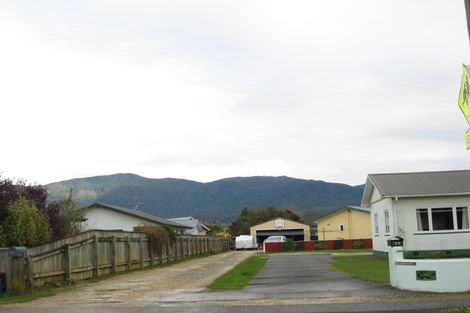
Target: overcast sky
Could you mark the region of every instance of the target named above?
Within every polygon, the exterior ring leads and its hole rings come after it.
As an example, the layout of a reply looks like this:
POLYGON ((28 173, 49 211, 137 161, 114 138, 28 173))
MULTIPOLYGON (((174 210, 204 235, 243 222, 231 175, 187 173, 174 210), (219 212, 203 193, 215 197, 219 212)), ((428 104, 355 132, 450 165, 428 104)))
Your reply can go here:
POLYGON ((468 125, 457 103, 463 63, 470 63, 470 52, 463 0, 411 0, 202 1, 106 0, 86 1, 0 0, 0 120, 2 132, 0 166, 1 177, 24 178, 30 182, 42 184, 73 178, 127 172, 153 178, 175 177, 206 182, 231 176, 282 175, 357 185, 364 183, 368 173, 470 169, 470 154, 465 147, 465 135, 468 125))

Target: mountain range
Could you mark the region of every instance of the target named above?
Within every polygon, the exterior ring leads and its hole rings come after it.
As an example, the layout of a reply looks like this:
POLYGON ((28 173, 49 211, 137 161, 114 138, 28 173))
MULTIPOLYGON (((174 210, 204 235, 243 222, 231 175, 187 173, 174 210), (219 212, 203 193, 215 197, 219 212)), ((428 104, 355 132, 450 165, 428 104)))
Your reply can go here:
POLYGON ((258 208, 273 206, 280 208, 290 208, 300 214, 314 213, 321 215, 347 205, 360 205, 364 185, 357 186, 313 180, 298 179, 284 176, 278 177, 263 176, 227 178, 206 183, 174 178, 155 179, 147 178, 133 174, 115 174, 111 175, 72 179, 46 185, 51 200, 57 200, 66 197, 71 187, 73 196, 80 206, 85 206, 98 202, 123 207, 136 209, 162 217, 168 218, 192 215, 207 220, 217 220, 223 222, 228 222, 238 217, 239 213, 243 207, 258 208))

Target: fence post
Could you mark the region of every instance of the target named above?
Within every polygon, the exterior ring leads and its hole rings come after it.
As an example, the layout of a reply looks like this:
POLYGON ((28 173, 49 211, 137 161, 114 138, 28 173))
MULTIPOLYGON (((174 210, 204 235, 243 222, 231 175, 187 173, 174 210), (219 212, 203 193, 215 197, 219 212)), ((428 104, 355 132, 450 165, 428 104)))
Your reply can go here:
POLYGON ((127 263, 127 271, 131 271, 132 267, 131 258, 131 240, 129 236, 127 236, 126 239, 126 249, 127 255, 126 253, 127 263))
POLYGON ((29 291, 32 291, 34 287, 33 262, 33 260, 31 256, 29 255, 28 254, 26 258, 27 262, 27 269, 28 287, 29 291))
POLYGON ((93 278, 98 278, 99 274, 99 244, 98 237, 97 235, 93 235, 93 278))
POLYGON ((111 261, 112 265, 111 269, 111 273, 115 274, 117 271, 117 261, 116 242, 116 237, 113 235, 111 238, 111 261))
POLYGON ((139 252, 140 264, 140 268, 143 268, 144 266, 144 248, 142 235, 139 235, 139 252))
MULTIPOLYGON (((71 271, 71 260, 70 253, 71 251, 70 246, 69 244, 65 244, 64 247, 64 259, 65 281, 68 282, 70 281, 71 271)), ((28 264, 30 261, 30 257, 28 260, 28 264)))
POLYGON ((24 271, 25 267, 25 258, 23 257, 15 257, 11 259, 11 285, 10 289, 13 295, 14 294, 23 294, 25 291, 25 281, 24 277, 25 273, 24 271))
POLYGON ((150 262, 149 266, 154 266, 154 258, 153 241, 152 236, 147 236, 148 238, 148 252, 150 260, 150 262))

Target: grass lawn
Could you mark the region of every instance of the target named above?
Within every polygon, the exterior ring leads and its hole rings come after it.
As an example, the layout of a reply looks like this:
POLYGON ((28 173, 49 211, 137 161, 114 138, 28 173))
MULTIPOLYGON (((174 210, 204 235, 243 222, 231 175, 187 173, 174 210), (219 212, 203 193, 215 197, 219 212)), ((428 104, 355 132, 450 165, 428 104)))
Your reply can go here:
POLYGON ((380 258, 373 256, 335 256, 337 257, 332 257, 333 261, 330 265, 334 268, 351 276, 362 280, 381 283, 390 284, 389 273, 388 259, 380 258))
POLYGON ((239 290, 246 286, 257 273, 263 268, 266 263, 268 259, 267 255, 257 254, 243 261, 231 270, 214 280, 212 284, 207 287, 211 291, 234 290, 239 290))
POLYGON ((70 290, 74 287, 60 287, 58 288, 49 288, 35 291, 31 293, 27 293, 22 295, 11 295, 5 294, 0 297, 0 305, 10 304, 15 303, 22 303, 27 302, 44 297, 52 296, 55 295, 60 292, 70 290))

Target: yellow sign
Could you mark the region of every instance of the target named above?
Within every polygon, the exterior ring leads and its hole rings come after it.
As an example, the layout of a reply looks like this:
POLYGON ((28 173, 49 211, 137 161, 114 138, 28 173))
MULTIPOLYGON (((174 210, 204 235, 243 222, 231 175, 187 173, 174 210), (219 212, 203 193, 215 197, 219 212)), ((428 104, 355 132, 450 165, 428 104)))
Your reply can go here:
POLYGON ((466 131, 466 144, 467 150, 470 150, 470 129, 466 131))
POLYGON ((469 70, 468 68, 464 63, 463 68, 463 72, 462 79, 459 96, 459 101, 458 99, 459 106, 466 118, 468 123, 470 124, 470 83, 469 70))

